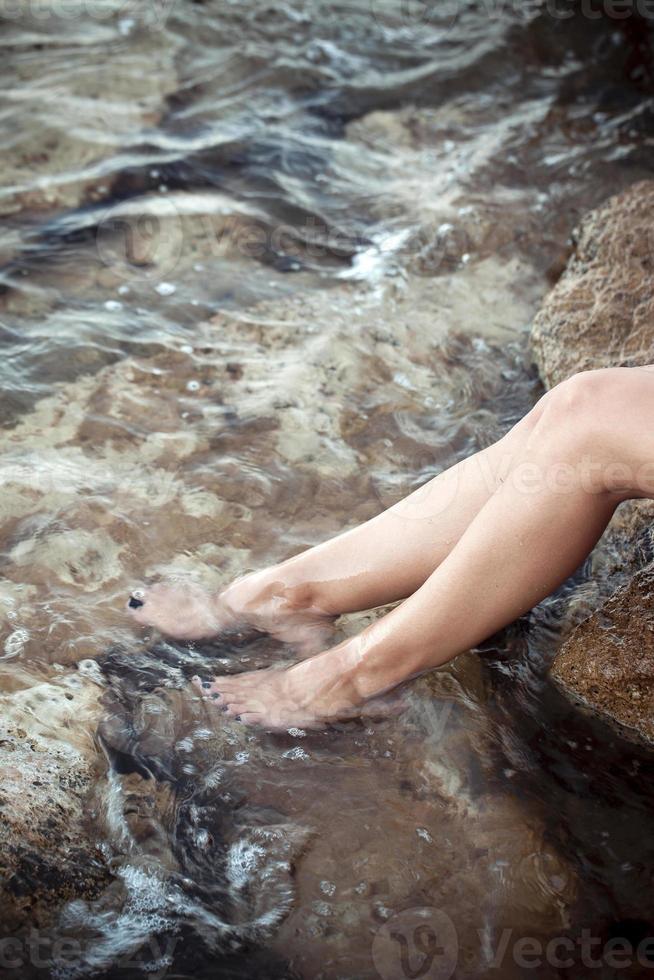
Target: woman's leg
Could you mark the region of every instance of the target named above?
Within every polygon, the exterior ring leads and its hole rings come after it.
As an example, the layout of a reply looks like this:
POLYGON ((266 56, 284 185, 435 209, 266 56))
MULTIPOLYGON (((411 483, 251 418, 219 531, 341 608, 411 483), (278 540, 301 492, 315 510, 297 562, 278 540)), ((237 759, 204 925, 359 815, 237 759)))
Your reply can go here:
POLYGON ((191 639, 215 634, 234 620, 248 621, 287 640, 311 640, 313 626, 340 614, 367 609, 397 601, 415 592, 450 552, 469 524, 501 483, 520 456, 547 402, 548 394, 497 443, 450 468, 378 516, 280 564, 240 579, 217 597, 189 587, 161 584, 144 591, 142 607, 131 610, 134 619, 143 625, 153 625, 168 635, 191 639))
POLYGON ((276 727, 309 725, 357 712, 365 701, 428 669, 440 665, 479 642, 532 607, 566 579, 593 548, 619 502, 633 496, 654 496, 654 376, 650 370, 637 368, 586 372, 552 391, 518 461, 467 528, 449 555, 410 598, 355 638, 291 668, 256 672, 219 679, 203 693, 219 698, 219 703, 244 721, 276 727))

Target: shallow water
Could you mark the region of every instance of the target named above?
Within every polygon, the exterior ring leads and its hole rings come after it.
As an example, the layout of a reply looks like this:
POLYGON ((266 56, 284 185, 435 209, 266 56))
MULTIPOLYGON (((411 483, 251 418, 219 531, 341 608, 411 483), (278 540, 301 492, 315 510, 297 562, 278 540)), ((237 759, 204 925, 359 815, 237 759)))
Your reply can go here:
MULTIPOLYGON (((578 215, 652 170, 651 70, 633 23, 521 13, 515 6, 462 3, 433 10, 398 2, 299 3, 34 3, 3 5, 3 56, 2 326, 2 687, 22 692, 95 660, 102 670, 103 706, 88 724, 106 761, 88 820, 117 880, 97 902, 68 905, 57 930, 85 944, 78 967, 50 964, 52 975, 283 977, 312 978, 450 976, 458 943, 457 977, 613 976, 611 963, 588 968, 578 946, 571 966, 553 959, 527 968, 514 950, 519 938, 625 938, 635 944, 651 932, 650 756, 573 712, 544 676, 562 632, 603 594, 584 574, 499 638, 411 688, 409 708, 398 718, 313 734, 266 735, 223 723, 190 693, 190 675, 252 668, 293 654, 262 637, 184 649, 130 629, 122 605, 133 584, 170 574, 215 586, 371 516, 461 457, 488 444, 526 411, 541 392, 529 360, 527 327, 539 301, 564 264, 578 215), (419 926, 425 921, 446 940, 421 970, 419 926), (496 953, 505 928, 512 930, 503 954, 496 953), (413 958, 401 965, 401 940, 413 958)), ((40 723, 57 731, 58 715, 43 702, 40 723)), ((364 614, 339 625, 341 632, 362 628, 364 614)))

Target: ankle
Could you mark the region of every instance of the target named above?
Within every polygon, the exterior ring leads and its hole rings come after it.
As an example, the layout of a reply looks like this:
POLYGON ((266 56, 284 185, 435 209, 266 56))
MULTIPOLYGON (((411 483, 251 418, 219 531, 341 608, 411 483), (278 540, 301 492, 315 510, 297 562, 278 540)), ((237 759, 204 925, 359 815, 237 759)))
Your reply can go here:
POLYGON ((273 604, 278 610, 289 614, 314 611, 319 612, 314 588, 309 583, 297 582, 286 571, 282 565, 252 573, 236 581, 221 594, 221 598, 235 615, 245 616, 265 611, 273 604))
POLYGON ((373 624, 361 633, 349 640, 348 660, 351 665, 351 681, 361 701, 384 694, 406 680, 423 672, 427 668, 421 651, 410 649, 404 641, 399 639, 394 629, 389 630, 388 616, 373 624), (383 621, 384 627, 379 627, 383 621))

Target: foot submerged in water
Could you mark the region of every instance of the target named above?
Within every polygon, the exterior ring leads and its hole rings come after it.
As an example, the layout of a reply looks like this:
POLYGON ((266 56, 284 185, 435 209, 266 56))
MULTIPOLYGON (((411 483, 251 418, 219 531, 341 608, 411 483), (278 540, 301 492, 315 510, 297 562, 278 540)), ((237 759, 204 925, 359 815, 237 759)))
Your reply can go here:
POLYGON ((167 636, 181 640, 197 640, 212 637, 236 624, 236 617, 226 604, 220 601, 220 597, 205 591, 194 585, 160 583, 133 593, 128 602, 128 610, 132 619, 140 625, 154 627, 167 636))
POLYGON ((348 642, 288 668, 272 668, 247 672, 236 675, 214 677, 213 681, 202 681, 198 676, 192 679, 198 693, 228 715, 246 724, 255 725, 270 730, 287 730, 291 728, 312 728, 325 727, 333 722, 351 719, 364 715, 380 717, 396 712, 405 706, 397 699, 382 698, 363 694, 357 679, 356 665, 358 657, 348 642))
POLYGON ((269 634, 283 642, 294 644, 305 655, 321 648, 330 632, 333 617, 317 609, 304 597, 302 589, 288 587, 278 581, 267 584, 261 581, 259 573, 239 580, 221 593, 212 593, 192 584, 172 584, 160 583, 133 593, 127 605, 131 618, 140 625, 153 627, 171 638, 187 641, 209 639, 229 630, 248 627, 269 634))

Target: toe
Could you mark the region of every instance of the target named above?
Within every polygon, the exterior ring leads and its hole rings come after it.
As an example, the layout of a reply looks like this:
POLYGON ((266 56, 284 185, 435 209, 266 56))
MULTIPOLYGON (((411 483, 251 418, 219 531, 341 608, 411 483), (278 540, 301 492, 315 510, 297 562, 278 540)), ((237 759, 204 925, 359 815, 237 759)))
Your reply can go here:
POLYGON ((239 685, 229 685, 224 683, 225 678, 221 677, 217 677, 210 680, 204 680, 198 676, 191 677, 191 682, 197 693, 204 698, 219 701, 221 706, 229 703, 237 699, 242 699, 243 695, 239 685))
POLYGON ((147 625, 148 615, 145 610, 145 603, 141 600, 137 600, 132 594, 127 603, 127 609, 128 613, 133 620, 140 624, 147 625), (138 605, 134 604, 137 602, 141 604, 138 605))
POLYGON ((244 696, 243 692, 236 692, 232 694, 221 692, 220 702, 229 710, 231 710, 233 705, 243 706, 246 700, 244 696))
POLYGON ((148 588, 137 588, 132 591, 127 602, 127 610, 133 620, 143 625, 151 625, 160 613, 162 608, 162 603, 165 599, 166 593, 161 586, 155 585, 148 588))
POLYGON ((213 686, 213 690, 218 691, 223 697, 234 696, 240 696, 244 693, 252 689, 261 679, 261 671, 256 671, 235 675, 221 676, 214 678, 213 686))
POLYGON ((232 717, 239 716, 248 711, 248 705, 237 702, 234 702, 226 706, 226 714, 232 717))
POLYGON ((229 675, 224 675, 216 678, 216 682, 220 682, 223 687, 227 690, 232 689, 245 689, 249 686, 257 679, 257 674, 260 678, 260 671, 229 675))
POLYGON ((198 676, 194 676, 191 680, 192 685, 201 696, 207 697, 216 693, 214 685, 211 681, 202 679, 198 676))
POLYGON ((255 713, 262 715, 267 715, 270 713, 265 699, 256 695, 251 695, 242 692, 239 696, 232 697, 226 699, 226 710, 231 716, 255 713))
POLYGON ((218 676, 213 679, 213 684, 216 688, 226 692, 236 690, 243 685, 233 678, 222 676, 218 676))
POLYGON ((239 714, 239 715, 235 720, 246 725, 250 725, 263 726, 265 720, 262 714, 255 712, 244 712, 239 714))

